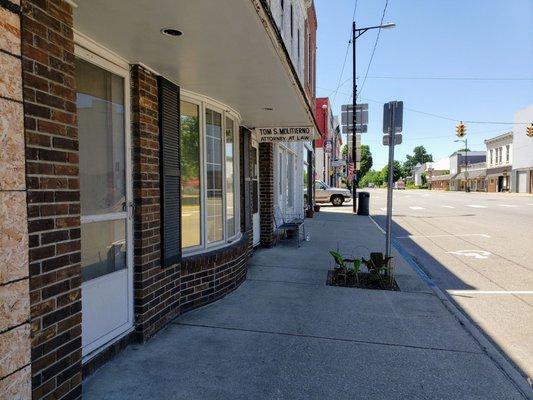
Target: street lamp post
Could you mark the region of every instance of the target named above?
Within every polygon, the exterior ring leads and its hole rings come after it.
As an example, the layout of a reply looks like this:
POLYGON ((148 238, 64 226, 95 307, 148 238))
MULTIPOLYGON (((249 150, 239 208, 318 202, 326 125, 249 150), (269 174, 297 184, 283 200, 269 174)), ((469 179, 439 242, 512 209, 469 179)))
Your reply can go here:
POLYGON ((467 138, 465 139, 459 139, 454 141, 457 142, 463 142, 465 146, 465 181, 466 179, 465 190, 467 192, 469 192, 468 173, 468 140, 467 138))
POLYGON ((356 121, 357 89, 356 66, 356 40, 362 35, 369 30, 378 29, 389 29, 397 26, 393 23, 388 23, 381 25, 362 28, 356 28, 356 22, 353 20, 352 28, 353 72, 353 97, 352 106, 353 110, 352 123, 352 156, 353 170, 352 193, 353 199, 352 203, 353 207, 353 213, 357 213, 356 196, 356 183, 357 179, 356 160, 356 121))

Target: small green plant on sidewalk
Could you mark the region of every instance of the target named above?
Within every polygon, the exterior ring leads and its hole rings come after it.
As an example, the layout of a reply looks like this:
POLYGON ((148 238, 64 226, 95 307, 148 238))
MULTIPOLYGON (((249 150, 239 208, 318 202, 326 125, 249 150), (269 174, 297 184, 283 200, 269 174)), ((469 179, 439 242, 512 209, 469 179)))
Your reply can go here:
POLYGON ((329 252, 335 263, 335 269, 328 271, 328 285, 373 289, 392 290, 399 290, 393 276, 393 257, 385 257, 383 253, 375 252, 370 252, 370 259, 360 258, 350 258, 343 256, 338 250, 329 252), (362 271, 363 266, 366 271, 362 271))

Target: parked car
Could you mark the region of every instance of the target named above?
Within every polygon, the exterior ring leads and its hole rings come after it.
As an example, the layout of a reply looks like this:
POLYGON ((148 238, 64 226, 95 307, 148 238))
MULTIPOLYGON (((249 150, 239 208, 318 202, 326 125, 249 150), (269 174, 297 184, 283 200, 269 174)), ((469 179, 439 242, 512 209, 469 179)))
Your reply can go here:
POLYGON ((334 188, 321 181, 315 181, 315 201, 318 203, 327 203, 331 202, 335 206, 342 206, 343 203, 351 201, 352 197, 350 190, 342 188, 334 188))
POLYGON ((400 180, 396 182, 394 188, 398 190, 405 190, 405 182, 402 180, 400 180))

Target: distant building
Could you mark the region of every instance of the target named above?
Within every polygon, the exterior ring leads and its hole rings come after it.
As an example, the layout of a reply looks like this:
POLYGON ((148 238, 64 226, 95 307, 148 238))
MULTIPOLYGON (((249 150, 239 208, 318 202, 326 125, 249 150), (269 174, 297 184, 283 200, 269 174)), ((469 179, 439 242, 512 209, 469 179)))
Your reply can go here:
POLYGON ((513 159, 511 177, 512 175, 512 184, 511 182, 512 191, 522 193, 533 193, 533 138, 526 135, 526 129, 527 125, 524 123, 529 123, 533 122, 533 104, 526 108, 518 111, 515 115, 514 119, 515 123, 513 129, 513 159))
POLYGON ((484 181, 486 174, 484 162, 486 162, 486 151, 456 151, 450 157, 450 179, 449 190, 464 190, 469 187, 473 190, 485 190, 485 185, 484 181), (476 189, 472 189, 474 185, 476 189))
POLYGON ((513 159, 513 132, 508 132, 486 140, 485 141, 486 146, 487 182, 487 188, 488 192, 496 192, 511 191, 511 175, 513 159))
POLYGON ((331 175, 331 160, 332 156, 334 132, 335 130, 334 123, 334 119, 329 98, 325 97, 316 99, 316 117, 321 136, 321 139, 315 140, 315 168, 316 174, 315 179, 321 180, 330 185, 331 175))
POLYGON ((450 173, 450 157, 446 157, 434 162, 427 163, 427 173, 428 185, 430 189, 441 190, 448 190, 451 176, 450 173))

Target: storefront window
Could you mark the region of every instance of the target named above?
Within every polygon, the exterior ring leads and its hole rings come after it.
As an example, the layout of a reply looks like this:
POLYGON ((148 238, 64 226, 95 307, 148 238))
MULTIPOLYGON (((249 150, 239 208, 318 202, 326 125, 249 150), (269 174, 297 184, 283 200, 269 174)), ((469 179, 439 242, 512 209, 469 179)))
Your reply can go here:
POLYGON ((223 183, 222 174, 223 170, 222 161, 223 140, 222 135, 222 115, 215 111, 206 109, 206 150, 207 188, 207 207, 206 214, 207 220, 208 244, 222 240, 223 236, 223 183))
POLYGON ((225 170, 226 178, 226 216, 227 232, 228 236, 233 236, 235 233, 235 201, 234 184, 235 174, 234 167, 235 169, 234 150, 234 139, 235 129, 233 120, 226 117, 225 165, 226 171, 225 170))
POLYGON ((287 157, 287 206, 291 209, 294 205, 294 174, 295 170, 294 159, 294 154, 288 152, 287 157))
POLYGON ((181 160, 181 186, 182 208, 181 216, 182 238, 182 247, 185 248, 201 245, 201 198, 200 147, 199 112, 199 106, 189 102, 181 101, 181 134, 180 138, 181 160))
POLYGON ((181 135, 180 139, 181 151, 182 189, 182 248, 189 253, 195 253, 209 247, 218 247, 228 242, 240 234, 239 207, 239 179, 238 122, 230 111, 224 111, 218 106, 212 106, 193 95, 181 97, 181 135))

